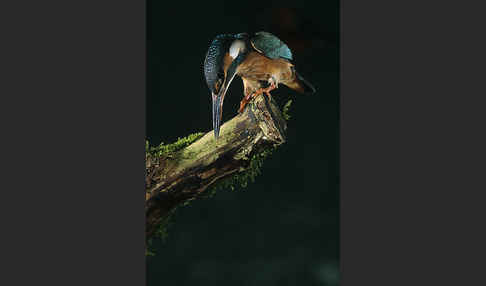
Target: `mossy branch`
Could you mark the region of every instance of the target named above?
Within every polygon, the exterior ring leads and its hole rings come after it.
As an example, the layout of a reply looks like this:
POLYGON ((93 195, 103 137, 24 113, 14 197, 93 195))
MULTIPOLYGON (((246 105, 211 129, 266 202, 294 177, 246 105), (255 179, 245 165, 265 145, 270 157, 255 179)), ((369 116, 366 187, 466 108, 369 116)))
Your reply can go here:
POLYGON ((222 125, 219 139, 215 140, 213 132, 193 134, 174 143, 169 145, 162 144, 157 147, 150 147, 147 141, 146 151, 146 237, 149 241, 160 229, 160 225, 167 221, 176 208, 200 196, 211 195, 217 189, 223 187, 231 187, 235 184, 245 185, 249 180, 253 181, 261 166, 262 160, 272 149, 285 142, 286 119, 273 99, 269 99, 265 96, 259 96, 250 103, 242 114, 239 114, 229 121, 222 125))

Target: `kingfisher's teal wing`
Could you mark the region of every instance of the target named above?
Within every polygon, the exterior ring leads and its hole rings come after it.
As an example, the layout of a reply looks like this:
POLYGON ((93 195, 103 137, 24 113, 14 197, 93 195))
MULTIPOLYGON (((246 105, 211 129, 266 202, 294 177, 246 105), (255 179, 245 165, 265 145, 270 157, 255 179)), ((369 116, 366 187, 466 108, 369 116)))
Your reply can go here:
POLYGON ((267 32, 257 32, 250 40, 254 48, 259 52, 272 59, 283 58, 288 60, 292 60, 292 55, 291 51, 287 45, 278 38, 272 34, 267 32))

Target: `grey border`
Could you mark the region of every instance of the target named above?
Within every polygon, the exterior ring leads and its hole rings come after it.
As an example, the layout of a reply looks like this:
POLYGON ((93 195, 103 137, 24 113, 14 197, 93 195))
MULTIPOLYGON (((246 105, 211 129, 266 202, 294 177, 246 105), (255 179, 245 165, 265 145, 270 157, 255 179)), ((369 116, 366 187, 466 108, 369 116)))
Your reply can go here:
POLYGON ((442 1, 361 1, 341 0, 341 178, 341 253, 342 285, 486 285, 486 280, 482 268, 485 250, 484 222, 485 212, 483 195, 486 188, 484 177, 485 146, 484 133, 485 114, 483 102, 486 94, 484 79, 485 47, 483 34, 485 25, 484 8, 469 1, 454 4, 442 1))
POLYGON ((2 237, 0 285, 145 285, 144 217, 145 56, 145 1, 27 1, 3 3, 0 11, 5 30, 2 34, 2 81, 1 87, 2 146, 2 168, 1 205, 2 237))

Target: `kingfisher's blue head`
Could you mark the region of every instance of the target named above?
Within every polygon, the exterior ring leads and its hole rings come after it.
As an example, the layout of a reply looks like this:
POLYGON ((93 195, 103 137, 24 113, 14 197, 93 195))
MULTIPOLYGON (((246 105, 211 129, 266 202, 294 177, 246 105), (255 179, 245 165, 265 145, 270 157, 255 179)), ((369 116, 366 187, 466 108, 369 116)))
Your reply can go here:
POLYGON ((247 49, 246 39, 247 35, 245 33, 235 34, 237 35, 227 34, 218 35, 212 42, 208 50, 204 63, 204 71, 206 82, 212 94, 212 116, 214 133, 216 138, 218 138, 221 121, 224 97, 228 88, 236 73, 236 69, 241 62, 247 49))

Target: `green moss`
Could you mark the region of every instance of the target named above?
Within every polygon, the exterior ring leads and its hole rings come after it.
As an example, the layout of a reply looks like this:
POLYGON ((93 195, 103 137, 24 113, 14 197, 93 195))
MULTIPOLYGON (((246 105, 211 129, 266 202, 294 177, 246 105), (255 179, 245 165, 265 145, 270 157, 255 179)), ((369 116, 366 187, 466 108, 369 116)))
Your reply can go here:
POLYGON ((218 190, 229 189, 234 190, 239 187, 243 188, 247 187, 248 183, 253 183, 255 179, 261 172, 263 164, 265 158, 272 154, 275 148, 274 146, 270 146, 257 153, 252 156, 249 163, 248 167, 244 171, 234 174, 222 179, 218 182, 213 185, 210 189, 208 189, 205 197, 209 198, 214 196, 218 190))
POLYGON ((155 255, 155 251, 153 249, 152 242, 153 244, 153 239, 157 239, 161 240, 165 242, 168 236, 168 228, 172 225, 171 220, 171 219, 177 208, 177 207, 171 211, 156 227, 157 228, 154 233, 153 237, 147 240, 146 251, 146 256, 153 256, 155 255))
POLYGON ((150 250, 147 246, 145 255, 148 256, 155 256, 155 252, 152 251, 154 250, 150 250))
POLYGON ((153 156, 159 157, 171 154, 184 148, 188 146, 200 138, 205 134, 201 132, 190 134, 190 135, 183 138, 179 138, 176 142, 170 144, 166 144, 162 143, 155 147, 150 147, 149 143, 150 142, 146 141, 146 153, 147 153, 153 156))
POLYGON ((283 109, 282 114, 285 120, 288 121, 291 117, 289 113, 290 105, 291 107, 292 100, 288 100, 286 104, 283 107, 283 109))

